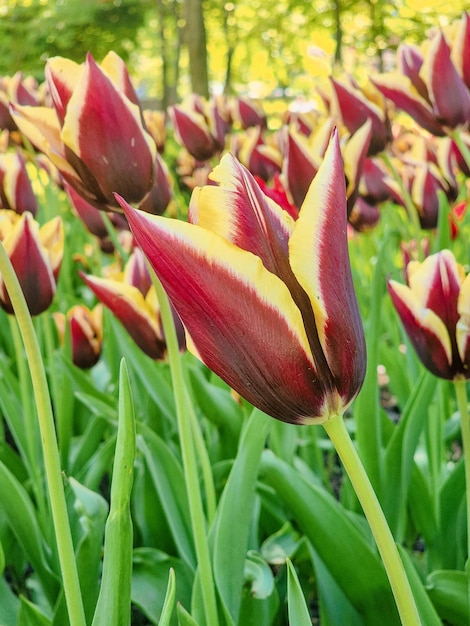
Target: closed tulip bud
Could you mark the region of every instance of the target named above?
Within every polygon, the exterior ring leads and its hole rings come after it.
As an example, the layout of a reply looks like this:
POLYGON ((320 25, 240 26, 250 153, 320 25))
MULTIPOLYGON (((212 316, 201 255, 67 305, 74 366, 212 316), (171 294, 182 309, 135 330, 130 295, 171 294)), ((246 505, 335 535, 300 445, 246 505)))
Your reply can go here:
MULTIPOLYGON (((31 315, 38 315, 49 307, 55 294, 57 280, 63 255, 64 241, 63 228, 61 219, 57 217, 40 227, 30 213, 25 213, 20 216, 10 211, 0 211, 0 238, 13 266, 24 294, 31 315)), ((9 314, 14 312, 3 280, 0 275, 0 304, 9 314)))
POLYGON ((406 332, 418 356, 425 367, 436 376, 449 380, 470 379, 470 275, 466 276, 462 266, 458 264, 452 252, 448 250, 443 250, 426 258, 423 262, 411 261, 407 267, 408 286, 392 280, 388 280, 388 289, 406 332))
POLYGON ((119 211, 119 207, 112 194, 117 191, 133 198, 135 203, 146 211, 162 213, 168 202, 168 188, 161 195, 155 194, 154 185, 161 169, 154 140, 144 128, 140 107, 126 95, 133 97, 122 71, 115 71, 115 63, 108 61, 110 75, 88 54, 83 66, 61 57, 50 58, 46 65, 46 78, 54 108, 19 106, 11 105, 11 112, 20 130, 38 149, 48 156, 58 169, 63 179, 88 202, 100 210, 119 211), (149 200, 149 196, 158 201, 155 205, 149 200))
POLYGON ((100 358, 102 345, 102 308, 99 304, 92 310, 81 304, 71 308, 66 315, 59 313, 55 313, 54 317, 58 330, 61 341, 64 341, 67 334, 69 332, 72 362, 78 367, 82 369, 88 369, 94 366, 100 358))
POLYGON ((10 209, 19 214, 28 211, 34 216, 36 215, 38 208, 37 200, 32 188, 31 182, 26 167, 25 160, 19 152, 9 152, 4 154, 0 154, 0 206, 5 209, 10 209))
POLYGON ((261 410, 277 419, 295 424, 322 423, 344 412, 360 390, 365 373, 366 359, 364 336, 353 286, 348 253, 345 183, 339 143, 335 134, 296 220, 263 193, 250 173, 232 155, 226 154, 210 176, 216 184, 194 190, 190 208, 190 224, 168 218, 152 217, 131 208, 124 199, 120 199, 135 237, 161 281, 184 324, 190 339, 189 345, 201 359, 233 389, 261 410))

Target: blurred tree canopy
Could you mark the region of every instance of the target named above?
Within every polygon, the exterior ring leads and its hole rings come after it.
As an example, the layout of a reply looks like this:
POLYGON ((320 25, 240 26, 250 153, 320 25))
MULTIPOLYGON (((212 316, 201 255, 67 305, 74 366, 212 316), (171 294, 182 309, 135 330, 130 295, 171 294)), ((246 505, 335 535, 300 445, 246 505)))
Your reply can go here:
POLYGON ((164 106, 191 91, 202 93, 251 89, 255 96, 294 89, 298 94, 307 89, 310 76, 337 70, 368 72, 372 65, 380 70, 387 67, 387 53, 396 49, 405 33, 409 43, 422 41, 431 27, 447 24, 461 15, 467 4, 466 0, 455 0, 451 3, 440 0, 316 0, 312 3, 300 0, 103 0, 0 0, 0 74, 11 75, 19 70, 42 80, 44 64, 48 57, 62 55, 82 63, 88 50, 99 62, 111 48, 125 59, 144 97, 158 98, 164 106))

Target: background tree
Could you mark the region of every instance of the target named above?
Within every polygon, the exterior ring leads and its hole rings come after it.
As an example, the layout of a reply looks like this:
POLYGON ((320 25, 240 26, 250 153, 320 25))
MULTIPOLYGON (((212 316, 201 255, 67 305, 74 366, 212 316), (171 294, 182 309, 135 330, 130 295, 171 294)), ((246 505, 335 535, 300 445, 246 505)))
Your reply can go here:
POLYGON ((209 97, 209 86, 207 56, 207 44, 206 33, 202 0, 185 0, 184 5, 184 17, 185 21, 184 40, 188 50, 190 79, 192 91, 205 97, 209 97))

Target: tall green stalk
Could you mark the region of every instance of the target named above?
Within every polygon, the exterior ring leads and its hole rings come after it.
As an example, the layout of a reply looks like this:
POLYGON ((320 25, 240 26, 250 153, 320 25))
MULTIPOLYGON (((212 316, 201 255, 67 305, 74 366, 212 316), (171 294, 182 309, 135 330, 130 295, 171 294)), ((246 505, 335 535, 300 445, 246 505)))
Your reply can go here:
MULTIPOLYGON (((466 390, 467 381, 464 379, 456 379, 454 383, 456 394, 458 408, 460 413, 461 431, 465 469, 466 491, 467 521, 467 539, 468 551, 470 554, 470 417, 468 407, 467 388, 466 390)), ((469 593, 470 598, 470 560, 467 554, 467 565, 466 563, 469 593)))
POLYGON ((62 576, 64 592, 69 616, 70 626, 86 626, 85 616, 79 582, 62 478, 60 460, 51 403, 43 361, 31 317, 19 283, 3 244, 0 244, 0 271, 9 294, 24 344, 30 370, 39 423, 44 459, 46 479, 62 576))
POLYGON ((420 626, 421 622, 414 598, 396 545, 376 495, 354 445, 347 430, 343 417, 338 415, 328 420, 323 425, 335 448, 349 477, 369 524, 383 562, 392 590, 401 620, 403 626, 420 626))
POLYGON ((168 298, 160 282, 154 272, 150 269, 157 296, 165 335, 172 378, 176 409, 186 488, 190 512, 192 528, 200 576, 200 583, 207 626, 215 626, 219 623, 211 558, 207 538, 207 529, 202 500, 198 474, 198 468, 193 440, 194 434, 190 419, 184 372, 180 356, 178 342, 172 312, 168 298))

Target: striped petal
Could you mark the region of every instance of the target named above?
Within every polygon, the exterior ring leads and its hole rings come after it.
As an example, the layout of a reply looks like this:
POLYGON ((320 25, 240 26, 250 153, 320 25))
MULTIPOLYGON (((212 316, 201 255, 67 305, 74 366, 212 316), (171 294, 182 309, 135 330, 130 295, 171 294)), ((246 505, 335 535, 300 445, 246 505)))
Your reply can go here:
POLYGON ((187 329, 201 359, 231 387, 264 412, 285 422, 302 423, 314 420, 320 423, 329 417, 329 401, 322 374, 315 370, 301 315, 284 283, 265 268, 258 257, 235 246, 218 235, 198 226, 166 218, 149 216, 132 208, 120 199, 135 237, 156 272, 187 329))
POLYGON ((168 113, 174 129, 175 135, 179 143, 186 148, 191 155, 196 159, 200 161, 204 161, 209 159, 215 155, 219 150, 213 137, 210 133, 204 118, 201 114, 187 111, 178 106, 169 106, 168 113))
POLYGON ((313 152, 309 147, 305 137, 292 129, 286 129, 283 138, 284 158, 283 163, 282 174, 295 206, 300 207, 307 193, 309 187, 318 170, 320 160, 315 158, 313 152))
POLYGON ((391 280, 388 283, 388 289, 395 307, 399 315, 406 332, 418 356, 427 369, 437 376, 446 379, 451 379, 455 376, 452 366, 452 352, 451 341, 447 328, 439 316, 430 309, 426 308, 410 288, 391 280))
POLYGON ((465 378, 470 378, 470 273, 464 280, 459 294, 458 305, 459 320, 456 326, 456 338, 459 355, 462 361, 465 378))
MULTIPOLYGON (((50 264, 47 257, 47 253, 40 241, 38 224, 29 213, 24 213, 11 229, 3 241, 4 246, 17 276, 26 300, 31 315, 38 315, 49 307, 55 294, 56 284, 50 264)), ((1 283, 1 305, 9 313, 13 312, 11 302, 2 280, 1 283)))
POLYGON ((68 103, 78 82, 83 70, 82 66, 71 60, 63 57, 55 57, 48 59, 45 69, 45 76, 49 92, 55 109, 62 126, 65 116, 68 103))
POLYGON ((291 274, 288 262, 288 241, 293 229, 294 220, 273 201, 264 194, 250 172, 232 155, 226 153, 209 177, 219 186, 210 185, 195 189, 191 200, 189 212, 189 221, 215 233, 239 247, 258 256, 268 270, 286 280, 286 274, 291 274))
POLYGON ((62 131, 62 140, 68 149, 67 158, 79 173, 86 186, 90 187, 94 194, 111 204, 115 204, 113 192, 121 193, 134 202, 140 202, 152 187, 156 149, 153 141, 143 128, 139 108, 128 100, 114 85, 89 55, 79 81, 69 101, 62 131))
POLYGON ((406 76, 395 73, 377 75, 370 78, 372 82, 386 98, 390 99, 394 103, 396 107, 406 112, 421 126, 435 136, 444 136, 445 133, 441 123, 436 117, 433 110, 428 102, 423 98, 419 94, 412 84, 410 79, 406 76))
POLYGON ((142 351, 153 359, 162 359, 166 351, 166 345, 158 324, 156 310, 150 307, 137 287, 129 285, 112 280, 100 278, 80 273, 81 277, 96 296, 115 316, 123 325, 129 334, 142 351))
POLYGON ((451 337, 453 336, 458 318, 457 306, 461 284, 463 279, 462 270, 457 263, 453 254, 448 250, 443 250, 438 253, 428 257, 420 264, 412 265, 408 278, 410 287, 421 306, 431 310, 436 313, 446 326, 451 337))
POLYGON ((451 55, 454 64, 463 80, 470 90, 470 13, 466 12, 460 21, 456 37, 453 43, 451 55))
POLYGON ((345 183, 337 130, 335 132, 324 159, 301 208, 289 245, 290 264, 300 284, 309 296, 319 341, 344 408, 355 396, 361 387, 365 373, 366 359, 364 336, 352 279, 348 252, 345 183))
POLYGON ((451 59, 449 47, 440 31, 432 41, 421 70, 421 74, 428 87, 430 99, 433 105, 435 114, 441 123, 452 128, 462 125, 470 125, 470 91, 459 75, 451 59))

